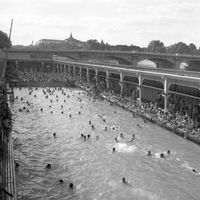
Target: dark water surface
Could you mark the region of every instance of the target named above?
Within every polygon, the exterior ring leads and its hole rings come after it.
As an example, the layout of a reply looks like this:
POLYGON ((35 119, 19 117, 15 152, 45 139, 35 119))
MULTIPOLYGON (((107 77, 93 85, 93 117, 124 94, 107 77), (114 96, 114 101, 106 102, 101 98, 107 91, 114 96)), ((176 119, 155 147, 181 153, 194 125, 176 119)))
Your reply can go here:
POLYGON ((29 95, 29 89, 25 88, 21 90, 15 88, 15 96, 23 97, 23 102, 19 99, 14 102, 11 106, 15 121, 13 127, 15 159, 21 165, 17 170, 17 187, 20 200, 39 200, 54 199, 62 200, 66 199, 81 200, 154 200, 162 199, 165 200, 200 200, 200 177, 191 172, 193 168, 200 170, 200 147, 150 123, 143 123, 142 119, 138 118, 131 118, 131 114, 115 106, 111 106, 105 101, 90 102, 88 97, 79 90, 74 90, 64 89, 65 92, 70 95, 70 98, 61 94, 61 91, 56 91, 55 94, 46 99, 41 88, 29 95), (165 152, 169 149, 171 150, 171 156, 164 158, 160 158, 160 153, 165 152), (92 135, 86 142, 80 137, 81 133, 92 135), (120 142, 116 143, 114 138, 124 133, 125 139, 119 138, 120 142), (133 133, 137 134, 134 142, 129 142, 133 133), (120 180, 125 176, 129 184, 123 184, 120 180), (153 156, 148 158, 147 154, 148 149, 152 151, 153 156), (52 169, 45 169, 46 163, 51 163, 52 169), (95 127, 94 131, 87 121, 91 120, 95 127), (75 185, 74 189, 69 189, 70 181, 75 185), (98 114, 104 115, 106 122, 104 122, 98 114), (24 106, 27 108, 21 112, 17 111, 24 106), (57 139, 52 138, 55 131, 57 135, 57 139), (112 147, 116 147, 116 153, 112 152, 112 147), (64 183, 60 184, 58 179, 63 179, 64 183), (105 126, 108 126, 108 131, 104 131, 105 126), (27 106, 26 100, 30 102, 30 106, 27 106), (77 101, 80 96, 83 102, 77 101), (56 102, 56 95, 60 96, 56 102), (70 113, 73 118, 68 118, 70 113), (99 135, 99 141, 95 138, 99 135), (43 107, 43 112, 39 111, 43 107), (137 127, 138 123, 142 127, 137 127), (52 98, 53 103, 49 102, 52 98), (30 109, 29 113, 25 110, 30 109), (37 97, 33 98, 36 93, 37 97), (111 129, 115 126, 115 130, 111 129))

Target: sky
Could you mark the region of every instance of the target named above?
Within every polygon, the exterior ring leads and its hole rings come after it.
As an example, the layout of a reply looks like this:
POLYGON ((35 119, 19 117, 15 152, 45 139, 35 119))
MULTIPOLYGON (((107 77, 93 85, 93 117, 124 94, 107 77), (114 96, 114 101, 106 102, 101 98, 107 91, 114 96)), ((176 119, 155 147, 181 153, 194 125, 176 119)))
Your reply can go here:
POLYGON ((58 39, 62 40, 68 38, 72 32, 74 38, 82 41, 86 41, 90 39, 96 39, 100 42, 103 38, 104 42, 114 45, 118 44, 133 45, 144 47, 148 45, 151 40, 159 40, 165 43, 165 47, 181 41, 188 44, 193 43, 200 48, 200 0, 2 0, 0 4, 1 5, 0 20, 0 30, 8 34, 12 17, 13 19, 13 27, 11 39, 13 45, 29 45, 33 42, 34 44, 41 39, 58 39))

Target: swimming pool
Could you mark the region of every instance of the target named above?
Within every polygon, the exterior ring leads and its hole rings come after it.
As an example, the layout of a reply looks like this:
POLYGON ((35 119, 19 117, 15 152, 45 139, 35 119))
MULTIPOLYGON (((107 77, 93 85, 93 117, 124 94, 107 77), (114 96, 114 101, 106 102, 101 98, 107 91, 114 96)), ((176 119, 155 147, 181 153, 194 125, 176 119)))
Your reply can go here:
POLYGON ((93 102, 83 91, 76 89, 71 90, 62 88, 67 95, 62 95, 61 90, 56 90, 55 93, 47 98, 43 93, 41 88, 34 90, 30 96, 27 87, 20 90, 15 88, 15 96, 19 97, 11 106, 14 120, 13 129, 15 159, 20 165, 16 172, 17 180, 17 186, 19 199, 24 200, 48 199, 101 200, 123 200, 134 199, 145 200, 170 199, 176 200, 200 199, 199 186, 200 188, 200 177, 191 172, 193 168, 200 171, 200 165, 199 158, 200 150, 199 146, 155 125, 150 123, 144 123, 142 119, 136 117, 132 118, 130 113, 116 106, 110 106, 108 102, 104 101, 97 101, 93 102), (171 150, 171 155, 164 158, 160 158, 160 153, 164 152, 166 154, 167 150, 171 150), (86 135, 91 134, 90 138, 85 140, 81 136, 82 133, 86 135), (51 169, 44 168, 48 162, 52 165, 51 169), (128 184, 121 183, 122 177, 126 178, 128 184), (136 134, 136 139, 130 143, 133 134, 136 134), (74 189, 68 188, 71 181, 74 185, 74 189), (150 149, 153 155, 149 157, 146 155, 150 149), (92 129, 89 121, 90 119, 96 129, 92 129), (59 183, 59 179, 64 179, 64 184, 59 183), (119 134, 123 132, 124 138, 120 138, 119 134), (112 147, 116 147, 116 152, 112 152, 112 147), (57 138, 52 137, 55 131, 57 138), (114 141, 117 136, 120 142, 114 141), (26 105, 28 100, 30 106, 26 105), (106 125, 108 130, 104 131, 106 125), (18 112, 21 107, 22 112, 18 112), (22 102, 20 98, 24 98, 22 102), (72 117, 68 117, 71 113, 72 117), (99 135, 99 139, 95 138, 99 135))

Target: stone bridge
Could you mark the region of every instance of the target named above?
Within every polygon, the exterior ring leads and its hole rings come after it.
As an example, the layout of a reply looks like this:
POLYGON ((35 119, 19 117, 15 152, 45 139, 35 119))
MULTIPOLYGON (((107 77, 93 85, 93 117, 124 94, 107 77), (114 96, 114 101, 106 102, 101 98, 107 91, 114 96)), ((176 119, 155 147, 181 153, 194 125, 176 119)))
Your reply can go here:
POLYGON ((194 55, 174 54, 152 53, 146 52, 124 51, 109 51, 87 50, 70 50, 66 51, 62 50, 10 50, 9 55, 9 60, 23 61, 26 60, 30 61, 51 60, 54 55, 62 56, 66 57, 70 61, 79 61, 92 62, 101 63, 112 62, 120 64, 137 66, 138 62, 145 60, 149 60, 155 63, 157 68, 179 69, 181 63, 186 63, 188 66, 187 70, 191 70, 200 71, 200 56, 194 55))

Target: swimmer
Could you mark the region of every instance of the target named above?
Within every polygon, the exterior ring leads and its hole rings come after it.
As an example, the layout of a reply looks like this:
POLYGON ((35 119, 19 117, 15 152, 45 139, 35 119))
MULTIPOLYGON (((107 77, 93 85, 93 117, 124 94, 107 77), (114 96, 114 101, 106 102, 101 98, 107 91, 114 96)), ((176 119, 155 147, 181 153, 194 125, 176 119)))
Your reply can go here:
POLYGON ((124 138, 124 136, 122 132, 120 135, 121 138, 124 138))
POLYGON ((115 147, 113 147, 112 152, 115 152, 116 151, 115 147))
POLYGON ((53 133, 53 137, 56 138, 56 133, 53 133))
POLYGON ((192 172, 199 176, 200 176, 199 172, 195 169, 192 169, 192 172))
POLYGON ((89 121, 89 124, 91 124, 91 121, 89 121))
POLYGON ((128 184, 128 183, 125 178, 124 176, 122 179, 122 183, 127 184, 128 184))
POLYGON ((25 105, 23 108, 24 109, 26 109, 25 105))
POLYGON ((51 105, 48 107, 51 108, 51 105))
POLYGON ((22 109, 19 109, 19 112, 22 112, 22 109))
POLYGON ((90 138, 90 134, 87 135, 88 139, 90 138))
POLYGON ((72 116, 70 113, 69 115, 70 119, 72 116))
POLYGON ((29 112, 29 110, 26 111, 29 112))
POLYGON ((79 112, 79 116, 81 114, 80 110, 79 112))
POLYGON ((59 181, 61 184, 64 183, 63 179, 60 179, 59 181))
POLYGON ((106 122, 105 118, 104 120, 103 118, 103 122, 106 122))
POLYGON ((118 140, 116 136, 115 141, 118 142, 120 141, 118 140))
POLYGON ((91 125, 92 129, 95 129, 94 125, 91 125))
POLYGON ((167 153, 169 156, 171 154, 170 150, 168 150, 167 153))
POLYGON ((160 158, 164 158, 164 154, 162 152, 160 155, 160 158))
POLYGON ((63 110, 61 113, 62 114, 64 114, 63 110))
POLYGON ((16 170, 18 167, 19 169, 19 165, 18 161, 15 165, 16 170))
POLYGON ((85 137, 83 136, 85 135, 81 134, 81 138, 85 137))
POLYGON ((103 129, 106 131, 107 131, 107 126, 103 129))
POLYGON ((51 111, 51 114, 53 114, 53 111, 51 111))
POLYGON ((85 135, 83 136, 84 140, 86 140, 86 136, 85 135))
POLYGON ((74 187, 72 182, 71 184, 70 182, 69 187, 72 189, 74 187))
POLYGON ((40 109, 42 113, 43 111, 42 107, 41 109, 40 109))
POLYGON ((51 168, 51 164, 48 163, 46 166, 47 169, 50 169, 51 168))
POLYGON ((152 155, 151 151, 148 151, 147 156, 152 156, 152 155))

